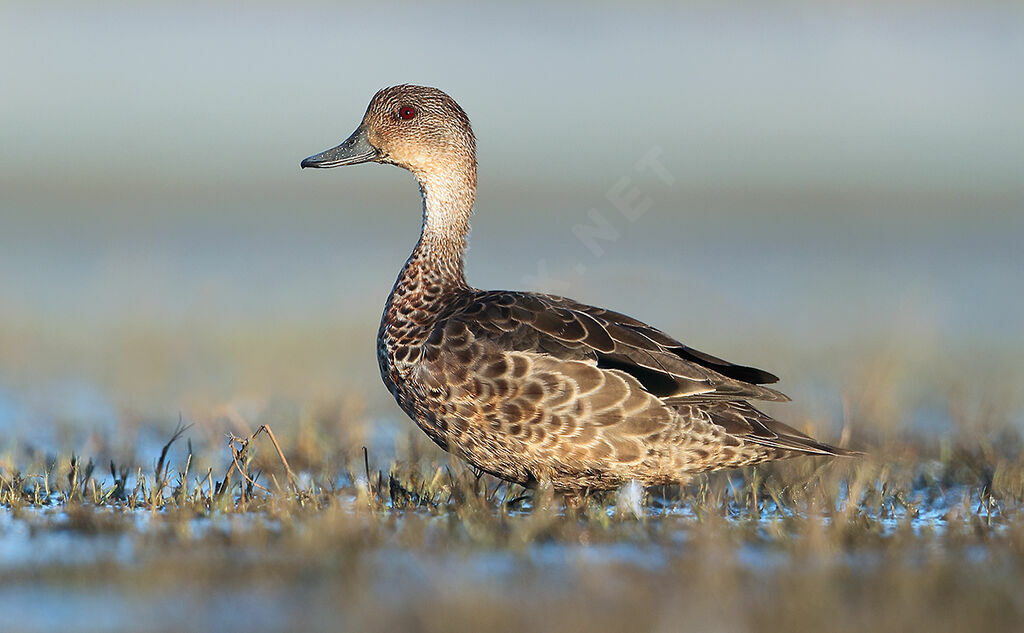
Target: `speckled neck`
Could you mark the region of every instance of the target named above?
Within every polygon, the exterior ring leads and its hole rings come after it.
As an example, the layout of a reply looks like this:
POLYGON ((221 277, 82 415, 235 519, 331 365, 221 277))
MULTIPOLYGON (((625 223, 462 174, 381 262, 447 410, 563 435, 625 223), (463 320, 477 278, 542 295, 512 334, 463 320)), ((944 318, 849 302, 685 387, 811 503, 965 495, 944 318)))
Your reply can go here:
POLYGON ((429 334, 435 321, 451 302, 453 296, 469 288, 465 280, 463 260, 475 192, 475 163, 472 168, 422 174, 415 171, 423 198, 423 223, 420 238, 398 277, 386 304, 378 336, 378 360, 385 383, 394 390, 402 373, 407 370, 411 361, 406 350, 422 343, 429 334))
POLYGON ((476 180, 475 161, 457 168, 416 173, 423 201, 423 212, 421 236, 403 271, 403 276, 414 274, 424 280, 445 287, 466 287, 464 272, 464 257, 469 229, 469 222, 475 198, 476 180))

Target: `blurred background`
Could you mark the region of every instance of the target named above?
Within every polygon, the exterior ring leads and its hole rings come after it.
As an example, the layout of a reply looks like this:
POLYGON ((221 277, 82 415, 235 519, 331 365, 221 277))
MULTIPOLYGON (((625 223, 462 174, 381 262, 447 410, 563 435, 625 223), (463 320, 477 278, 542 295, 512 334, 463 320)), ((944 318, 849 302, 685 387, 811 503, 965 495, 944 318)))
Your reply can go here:
POLYGON ((360 411, 383 426, 408 425, 379 382, 373 345, 380 310, 419 230, 419 196, 411 174, 373 164, 325 172, 299 170, 301 158, 337 144, 355 128, 374 90, 406 81, 449 91, 471 116, 478 138, 480 188, 467 269, 474 286, 551 291, 618 310, 659 326, 693 347, 780 374, 782 389, 795 397, 787 418, 837 429, 863 394, 893 393, 912 412, 892 424, 939 428, 949 419, 949 389, 1003 405, 1020 424, 1024 306, 1024 107, 1024 9, 1005 2, 683 3, 644 1, 625 8, 606 3, 103 2, 1 3, 0 11, 0 289, 0 431, 7 437, 35 436, 69 419, 95 430, 125 417, 171 423, 179 416, 214 429, 232 416, 285 423, 311 401, 360 411), (622 214, 614 202, 624 195, 643 213, 622 214), (655 156, 662 170, 638 169, 638 161, 655 156))

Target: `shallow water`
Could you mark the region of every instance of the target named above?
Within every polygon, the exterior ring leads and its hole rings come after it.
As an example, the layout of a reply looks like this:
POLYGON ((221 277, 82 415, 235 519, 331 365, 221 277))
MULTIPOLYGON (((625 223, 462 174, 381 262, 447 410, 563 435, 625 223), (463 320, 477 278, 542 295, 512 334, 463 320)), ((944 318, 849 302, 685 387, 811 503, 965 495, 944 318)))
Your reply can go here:
MULTIPOLYGON (((39 565, 76 565, 106 561, 127 564, 139 557, 138 541, 146 535, 155 520, 159 526, 165 511, 129 510, 114 506, 90 510, 116 519, 117 529, 108 534, 81 530, 54 497, 54 507, 20 509, 16 517, 8 511, 0 512, 0 570, 7 572, 39 565)), ((596 544, 537 543, 528 545, 521 553, 533 564, 562 559, 611 563, 621 562, 648 567, 655 559, 663 562, 687 549, 687 532, 701 520, 691 503, 658 497, 658 489, 651 489, 650 495, 639 508, 634 518, 647 529, 654 529, 662 538, 660 544, 650 543, 648 531, 640 532, 620 543, 596 544)), ((933 484, 921 486, 899 502, 891 499, 877 509, 859 508, 859 517, 879 525, 882 536, 891 535, 896 529, 910 529, 916 534, 928 529, 941 536, 950 520, 958 522, 984 504, 978 488, 964 485, 954 485, 943 488, 933 484)), ((256 513, 193 518, 184 524, 185 539, 205 539, 217 534, 226 536, 235 531, 247 532, 256 529, 278 535, 283 529, 280 522, 256 513)), ((754 527, 764 540, 763 546, 767 553, 777 536, 771 528, 789 518, 807 519, 790 510, 778 507, 770 499, 761 501, 756 517, 744 504, 730 502, 726 511, 729 521, 754 527)), ((996 532, 1006 523, 999 506, 981 515, 996 532)), ((443 529, 450 518, 412 510, 418 519, 443 529)), ((341 493, 334 501, 343 512, 354 513, 359 500, 341 493)), ((509 517, 527 519, 531 514, 532 501, 526 500, 509 517)), ((621 502, 607 507, 608 518, 615 518, 623 509, 621 502)), ((353 482, 341 479, 335 484, 340 487, 365 486, 364 479, 353 482)), ((395 529, 401 530, 403 512, 395 509, 395 529)), ((756 564, 757 546, 753 545, 745 560, 756 564)), ((832 520, 828 515, 808 519, 826 525, 832 520)), ((841 497, 835 510, 841 513, 847 501, 841 497)), ((480 564, 485 568, 488 557, 484 555, 480 564)), ((745 486, 741 478, 731 485, 745 486)), ((109 485, 105 478, 99 477, 100 484, 109 485)), ((384 547, 382 555, 389 555, 384 547)))

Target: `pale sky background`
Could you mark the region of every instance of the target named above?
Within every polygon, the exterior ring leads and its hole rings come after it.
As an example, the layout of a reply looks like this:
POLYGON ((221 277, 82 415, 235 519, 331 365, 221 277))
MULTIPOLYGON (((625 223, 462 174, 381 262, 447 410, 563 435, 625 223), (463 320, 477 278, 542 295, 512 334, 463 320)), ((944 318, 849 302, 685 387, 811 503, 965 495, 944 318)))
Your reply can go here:
MULTIPOLYGON (((129 322, 174 331, 230 328, 237 323, 338 322, 350 327, 360 366, 376 382, 372 343, 382 303, 417 234, 419 201, 411 175, 375 165, 321 172, 299 171, 299 159, 338 143, 355 127, 375 89, 400 82, 433 84, 451 93, 470 114, 479 140, 480 188, 468 272, 475 285, 556 291, 647 319, 698 348, 762 364, 763 344, 816 346, 898 332, 925 333, 938 345, 1021 346, 1024 221, 1024 10, 1019 3, 975 2, 729 4, 634 3, 628 10, 609 3, 253 3, 0 3, 0 299, 0 325, 11 323, 45 342, 114 336, 129 322), (572 235, 593 208, 614 224, 620 236, 597 258, 572 235), (653 203, 636 223, 617 215, 605 193, 624 177, 653 203), (670 186, 632 167, 650 148, 658 148, 675 181, 670 186)), ((26 359, 0 349, 0 377, 17 375, 26 359)))

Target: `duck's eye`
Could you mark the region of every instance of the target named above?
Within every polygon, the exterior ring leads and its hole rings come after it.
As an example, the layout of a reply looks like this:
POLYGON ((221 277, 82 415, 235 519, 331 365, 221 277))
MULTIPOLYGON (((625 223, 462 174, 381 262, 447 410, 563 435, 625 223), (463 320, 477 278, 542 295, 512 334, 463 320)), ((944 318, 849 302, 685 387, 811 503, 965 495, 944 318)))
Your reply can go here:
POLYGON ((403 106, 399 112, 399 116, 404 120, 408 120, 414 118, 416 115, 416 110, 409 106, 403 106))

